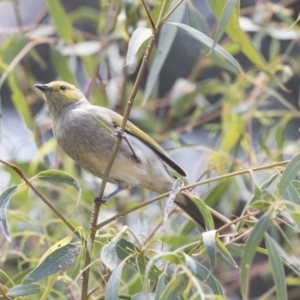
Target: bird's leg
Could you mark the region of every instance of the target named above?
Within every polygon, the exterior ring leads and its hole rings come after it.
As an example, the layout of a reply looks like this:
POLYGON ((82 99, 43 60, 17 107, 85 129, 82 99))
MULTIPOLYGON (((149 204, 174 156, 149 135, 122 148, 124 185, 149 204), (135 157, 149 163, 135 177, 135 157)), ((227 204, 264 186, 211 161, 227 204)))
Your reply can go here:
POLYGON ((119 193, 120 192, 128 188, 129 187, 128 184, 124 183, 119 183, 118 186, 118 188, 107 196, 104 196, 100 197, 96 196, 94 199, 94 202, 97 204, 106 204, 107 200, 112 197, 119 193))
POLYGON ((127 137, 126 133, 121 130, 121 128, 117 127, 114 134, 116 135, 114 136, 121 136, 127 143, 131 151, 132 151, 133 157, 136 161, 137 163, 141 163, 141 159, 137 156, 133 148, 130 143, 129 139, 127 137))

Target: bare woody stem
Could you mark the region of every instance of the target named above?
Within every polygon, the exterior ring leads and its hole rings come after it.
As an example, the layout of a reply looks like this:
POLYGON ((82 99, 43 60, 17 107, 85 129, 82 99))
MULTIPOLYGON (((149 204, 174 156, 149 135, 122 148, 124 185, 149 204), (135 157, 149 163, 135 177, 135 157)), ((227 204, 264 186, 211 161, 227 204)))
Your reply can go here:
MULTIPOLYGON (((140 86, 141 81, 145 73, 147 65, 148 60, 156 39, 158 33, 161 26, 162 15, 165 9, 167 0, 164 0, 161 11, 157 26, 155 26, 153 20, 149 17, 150 22, 152 27, 153 33, 150 39, 147 47, 136 79, 125 110, 121 126, 121 130, 124 131, 133 103, 137 93, 140 86)), ((105 188, 108 178, 110 172, 122 140, 122 137, 118 135, 115 141, 115 143, 102 180, 99 192, 99 198, 103 197, 104 192, 105 188)), ((101 204, 94 202, 90 223, 90 235, 92 246, 95 239, 96 233, 98 229, 97 222, 101 204)), ((81 296, 81 300, 87 299, 88 291, 89 271, 88 267, 83 274, 83 280, 81 296)), ((86 248, 85 254, 85 258, 84 267, 85 268, 89 265, 91 261, 89 253, 86 248)), ((147 14, 151 15, 145 5, 147 14)))
POLYGON ((1 163, 7 166, 15 171, 24 181, 35 193, 57 216, 71 229, 71 231, 75 233, 78 238, 80 238, 80 235, 74 230, 76 230, 64 216, 54 207, 48 199, 44 196, 34 187, 30 181, 16 165, 12 164, 1 159, 0 158, 0 163, 1 163))
MULTIPOLYGON (((246 169, 215 177, 200 181, 183 187, 181 190, 187 190, 196 186, 198 186, 206 184, 224 179, 227 179, 236 176, 258 171, 269 169, 285 165, 289 163, 290 161, 289 160, 276 163, 249 169, 246 169)), ((114 221, 119 219, 128 214, 143 207, 155 202, 163 198, 168 196, 170 192, 167 192, 151 199, 147 201, 133 207, 106 220, 100 223, 96 226, 96 229, 99 229, 104 226, 114 221)), ((226 228, 227 228, 227 224, 223 226, 222 230, 226 228)))

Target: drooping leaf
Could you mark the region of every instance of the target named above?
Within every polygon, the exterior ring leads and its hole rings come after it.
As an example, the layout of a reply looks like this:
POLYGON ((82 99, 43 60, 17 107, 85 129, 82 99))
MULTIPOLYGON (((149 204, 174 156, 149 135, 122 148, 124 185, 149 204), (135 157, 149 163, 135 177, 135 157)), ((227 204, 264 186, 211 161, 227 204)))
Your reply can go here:
POLYGON ((265 234, 266 246, 266 247, 268 251, 269 259, 271 264, 273 277, 274 279, 277 299, 283 300, 287 300, 288 299, 287 292, 287 288, 286 284, 284 284, 286 279, 283 264, 279 254, 277 251, 276 245, 274 245, 272 240, 268 234, 265 234))
POLYGON ((32 284, 21 284, 17 285, 10 289, 10 290, 6 295, 10 297, 19 297, 41 293, 40 285, 35 283, 30 283, 32 284))
POLYGON ((128 48, 126 60, 126 65, 131 64, 135 62, 136 55, 142 44, 151 37, 152 33, 152 31, 150 28, 146 28, 138 27, 133 33, 130 39, 128 46, 128 48))
POLYGON ((256 250, 262 240, 270 222, 270 215, 266 212, 260 219, 250 234, 245 246, 241 262, 241 291, 243 295, 244 295, 247 289, 247 285, 248 277, 250 266, 256 252, 256 250))
POLYGON ((53 252, 43 260, 41 264, 40 264, 35 268, 25 277, 24 282, 36 282, 52 275, 65 269, 72 264, 75 260, 76 255, 78 247, 73 244, 69 244, 53 252))
POLYGON ((6 209, 8 205, 10 199, 14 193, 18 190, 19 186, 11 186, 1 193, 0 198, 0 226, 2 229, 6 238, 9 242, 11 241, 11 237, 8 228, 6 214, 6 209))
MULTIPOLYGON (((166 59, 175 38, 177 32, 176 28, 173 28, 169 26, 163 26, 160 32, 157 48, 156 55, 150 67, 149 73, 147 79, 144 96, 143 100, 144 104, 149 98, 159 77, 160 72, 166 59)), ((175 20, 179 21, 182 19, 185 9, 185 5, 181 4, 172 15, 169 20, 175 20)))
POLYGON ((70 19, 66 13, 60 1, 58 0, 47 0, 46 3, 54 23, 57 32, 59 36, 67 42, 70 43, 72 42, 72 37, 73 33, 71 24, 70 19))
POLYGON ((227 0, 225 5, 224 6, 222 14, 217 27, 213 43, 211 50, 213 50, 220 40, 224 32, 228 22, 236 6, 237 0, 227 0))
MULTIPOLYGON (((238 19, 239 13, 237 10, 236 13, 231 15, 226 27, 226 32, 232 40, 240 44, 242 48, 242 52, 247 56, 249 60, 255 64, 258 68, 267 70, 268 68, 267 64, 262 55, 254 46, 251 41, 247 34, 239 27, 238 19)), ((208 2, 211 7, 213 12, 217 18, 221 17, 224 7, 227 1, 223 0, 210 0, 208 2)))
POLYGON ((214 270, 216 263, 216 230, 209 230, 211 231, 203 232, 202 235, 202 240, 208 255, 211 263, 211 270, 214 270))
MULTIPOLYGON (((212 47, 213 44, 213 40, 209 37, 203 33, 187 25, 179 23, 175 23, 169 22, 166 24, 170 24, 175 26, 179 29, 188 34, 200 42, 208 47, 212 47)), ((221 55, 221 56, 229 62, 242 74, 243 74, 242 68, 232 55, 227 52, 226 50, 219 45, 215 45, 214 51, 221 55)))
POLYGON ((115 268, 110 277, 107 283, 105 293, 105 300, 114 300, 119 299, 119 293, 121 278, 122 271, 126 260, 124 260, 115 268))
MULTIPOLYGON (((141 252, 141 250, 139 249, 134 245, 128 241, 124 239, 122 239, 117 243, 117 247, 116 249, 119 259, 123 260, 134 253, 136 253, 135 259, 131 258, 126 262, 143 274, 145 274, 145 272, 146 266, 150 259, 146 256, 142 257, 141 252)), ((157 282, 158 278, 158 277, 161 273, 161 271, 154 265, 153 265, 149 273, 149 279, 154 282, 157 282)))
POLYGON ((281 196, 287 188, 291 182, 295 179, 296 175, 299 173, 300 169, 300 152, 293 157, 286 167, 278 184, 279 195, 281 196))
POLYGON ((18 83, 14 72, 12 72, 8 77, 8 84, 12 92, 12 94, 11 98, 16 109, 25 123, 28 129, 33 130, 34 125, 33 127, 32 116, 29 107, 29 106, 24 95, 24 93, 20 88, 18 83))
POLYGON ((36 179, 40 180, 54 183, 65 184, 73 187, 76 189, 78 197, 78 202, 81 198, 81 189, 78 183, 74 177, 65 172, 58 170, 46 170, 48 171, 43 171, 34 176, 31 180, 36 180, 36 179))

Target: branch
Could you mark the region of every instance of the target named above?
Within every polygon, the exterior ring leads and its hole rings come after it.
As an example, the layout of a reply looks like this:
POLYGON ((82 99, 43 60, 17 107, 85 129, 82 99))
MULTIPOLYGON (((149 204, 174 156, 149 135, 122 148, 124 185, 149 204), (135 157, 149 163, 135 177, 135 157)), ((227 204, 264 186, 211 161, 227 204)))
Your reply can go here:
POLYGON ((78 232, 76 232, 76 230, 62 214, 53 206, 49 200, 45 197, 36 189, 19 168, 15 165, 0 159, 0 163, 1 163, 7 166, 15 171, 24 181, 36 194, 58 217, 71 229, 73 233, 75 233, 78 238, 80 238, 80 236, 78 232))

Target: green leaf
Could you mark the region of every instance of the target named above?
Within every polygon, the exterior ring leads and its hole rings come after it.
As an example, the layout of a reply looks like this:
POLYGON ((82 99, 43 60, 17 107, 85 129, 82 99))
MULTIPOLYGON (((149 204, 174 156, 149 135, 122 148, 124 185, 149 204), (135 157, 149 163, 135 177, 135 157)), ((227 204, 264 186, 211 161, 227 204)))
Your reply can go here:
POLYGON ((293 157, 286 167, 278 184, 279 195, 281 196, 288 187, 290 183, 294 180, 297 174, 299 173, 300 169, 300 152, 293 157))
POLYGON ((194 196, 189 198, 191 198, 191 199, 197 207, 199 211, 203 217, 205 221, 206 228, 209 230, 213 230, 215 229, 214 224, 214 222, 211 214, 205 203, 200 199, 194 196))
POLYGON ((12 72, 8 77, 8 84, 12 92, 11 98, 16 109, 24 121, 28 129, 29 129, 33 131, 34 126, 32 121, 33 119, 30 110, 23 92, 19 87, 19 85, 17 82, 16 76, 14 72, 12 72))
POLYGON ((11 241, 11 237, 8 229, 6 213, 6 209, 8 205, 10 199, 14 193, 18 190, 19 186, 11 186, 1 193, 0 198, 0 226, 2 229, 6 238, 9 242, 11 241))
POLYGON ((46 3, 48 7, 50 13, 53 19, 54 24, 58 35, 68 43, 72 43, 72 37, 73 33, 72 30, 72 26, 69 18, 59 0, 46 0, 46 3))
POLYGON ((154 293, 137 293, 139 294, 135 294, 131 299, 132 300, 153 300, 154 298, 154 293))
MULTIPOLYGON (((131 258, 126 262, 129 264, 141 273, 142 275, 145 274, 145 270, 146 268, 145 264, 146 262, 146 266, 150 260, 146 255, 142 256, 141 251, 140 249, 131 243, 124 239, 122 239, 117 243, 117 247, 116 249, 119 259, 123 260, 134 253, 136 253, 136 259, 131 258)), ((149 279, 154 282, 157 282, 158 278, 158 277, 161 273, 161 271, 154 265, 153 265, 149 273, 149 279)))
POLYGON ((222 298, 220 299, 225 299, 225 297, 224 293, 220 284, 217 280, 211 273, 209 270, 202 265, 200 263, 196 262, 196 272, 195 276, 201 281, 203 282, 208 286, 209 286, 213 293, 217 300, 218 299, 217 297, 219 294, 222 298))
POLYGON ((114 270, 117 266, 118 264, 117 245, 122 239, 122 235, 127 231, 128 227, 126 226, 124 226, 122 230, 107 244, 103 246, 101 253, 101 258, 103 262, 110 270, 114 270))
MULTIPOLYGON (((149 75, 148 75, 144 94, 143 103, 147 102, 150 96, 159 77, 159 74, 164 64, 168 54, 170 50, 176 35, 177 29, 173 27, 167 26, 163 26, 160 32, 159 37, 156 55, 151 66, 150 65, 149 75)), ((172 15, 171 14, 170 20, 181 20, 185 11, 185 5, 180 5, 172 15)))
POLYGON ((25 277, 24 282, 36 282, 43 279, 48 277, 60 271, 65 269, 72 264, 75 260, 76 255, 77 251, 77 246, 73 244, 69 244, 53 252, 47 257, 34 269, 25 277))
POLYGON ((43 171, 34 176, 31 180, 35 180, 36 179, 40 180, 54 183, 65 184, 73 187, 76 189, 78 197, 78 202, 81 198, 81 189, 78 183, 75 178, 67 173, 64 172, 59 170, 46 170, 48 171, 43 171))
POLYGON ((287 197, 286 198, 291 200, 293 202, 299 205, 300 205, 300 199, 299 195, 297 191, 292 184, 293 183, 290 183, 287 188, 285 192, 284 193, 284 197, 286 193, 287 195, 287 197))
POLYGON ((202 235, 202 240, 209 257, 211 264, 211 269, 214 270, 216 263, 216 230, 209 230, 211 231, 203 232, 202 235))
MULTIPOLYGON (((165 24, 170 24, 175 26, 184 32, 191 36, 197 40, 201 43, 208 47, 212 47, 213 43, 213 40, 209 37, 201 32, 185 24, 168 22, 165 24)), ((214 51, 221 55, 221 56, 229 62, 242 74, 243 74, 243 70, 239 64, 231 54, 230 54, 223 48, 219 45, 215 45, 214 51)))
MULTIPOLYGON (((227 24, 226 28, 226 32, 231 39, 241 45, 243 53, 247 56, 250 61, 252 62, 259 68, 267 70, 268 68, 267 64, 261 54, 253 45, 247 34, 240 28, 238 22, 239 12, 236 12, 236 14, 232 14, 227 24)), ((224 7, 227 1, 223 0, 210 0, 208 2, 211 7, 213 12, 217 18, 221 17, 224 7)))
POLYGON ((33 284, 20 284, 13 287, 6 295, 10 297, 17 297, 31 295, 36 294, 41 292, 40 285, 35 283, 31 283, 33 284))
POLYGON ((127 54, 126 61, 126 65, 135 63, 135 61, 136 55, 142 44, 150 38, 153 33, 151 29, 150 28, 146 28, 138 27, 133 33, 129 41, 127 54))
POLYGON ((161 298, 161 296, 166 287, 166 281, 164 273, 163 275, 162 273, 159 277, 157 285, 155 292, 155 295, 154 300, 160 300, 161 298))
POLYGON ((208 36, 210 33, 209 27, 205 19, 206 18, 203 18, 199 11, 192 6, 193 5, 188 5, 188 15, 190 23, 191 26, 196 29, 202 32, 206 35, 208 36))
POLYGON ((122 261, 112 273, 108 281, 106 286, 105 297, 104 299, 107 300, 114 300, 119 299, 119 293, 122 270, 126 261, 125 259, 124 261, 122 261))
POLYGON ((271 264, 272 272, 275 284, 276 291, 276 295, 277 299, 283 300, 288 299, 287 294, 287 287, 285 283, 286 277, 285 279, 285 274, 283 264, 281 260, 281 258, 278 252, 277 253, 277 248, 268 234, 266 233, 265 235, 266 247, 268 251, 269 259, 271 264))
POLYGON ((238 265, 237 265, 229 251, 228 251, 226 247, 218 237, 216 240, 216 241, 219 252, 224 259, 230 264, 236 268, 238 268, 238 265))
POLYGON ((241 287, 241 292, 243 295, 246 293, 248 276, 250 265, 253 259, 256 252, 257 248, 261 242, 268 227, 269 223, 270 215, 266 212, 260 219, 250 234, 245 246, 241 262, 241 275, 240 279, 241 287))
POLYGON ((76 83, 73 75, 67 63, 67 58, 62 56, 58 51, 52 48, 50 54, 51 62, 56 72, 62 80, 70 83, 74 85, 76 85, 76 83))
POLYGON ((216 31, 213 43, 211 50, 213 50, 220 40, 224 32, 228 22, 236 6, 237 0, 227 0, 225 5, 220 19, 216 31))

